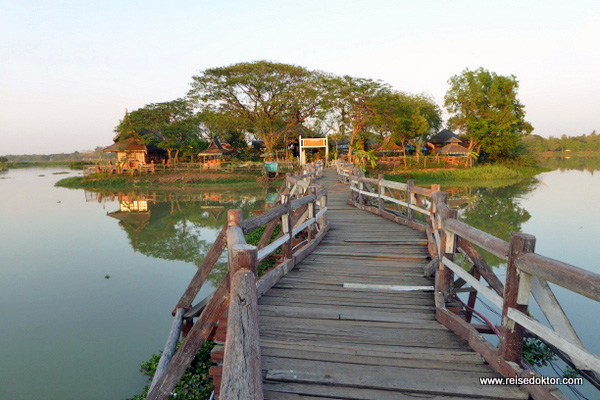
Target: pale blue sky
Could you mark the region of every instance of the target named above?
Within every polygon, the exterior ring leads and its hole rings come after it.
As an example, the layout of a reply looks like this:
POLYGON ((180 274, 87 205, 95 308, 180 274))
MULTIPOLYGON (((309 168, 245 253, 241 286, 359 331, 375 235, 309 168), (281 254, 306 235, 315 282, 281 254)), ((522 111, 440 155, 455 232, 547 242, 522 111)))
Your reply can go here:
POLYGON ((167 101, 186 95, 192 75, 206 68, 262 59, 295 64, 335 73, 380 79, 403 91, 430 93, 441 106, 449 78, 466 68, 475 69, 481 66, 501 74, 515 74, 520 82, 520 98, 525 105, 528 119, 541 136, 577 135, 600 129, 600 1, 314 1, 106 1, 62 1, 0 0, 0 154, 69 152, 112 143, 113 129, 127 108, 132 110, 152 102, 167 101))

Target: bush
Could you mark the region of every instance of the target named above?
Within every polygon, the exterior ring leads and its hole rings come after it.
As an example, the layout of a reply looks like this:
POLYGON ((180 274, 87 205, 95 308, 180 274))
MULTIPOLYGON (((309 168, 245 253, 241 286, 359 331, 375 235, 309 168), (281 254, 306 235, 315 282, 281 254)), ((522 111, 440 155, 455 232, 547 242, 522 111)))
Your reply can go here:
MULTIPOLYGON (((210 341, 206 341, 201 348, 173 391, 174 395, 173 397, 182 400, 202 400, 209 399, 214 387, 209 371, 211 364, 211 351, 214 346, 214 342, 210 341)), ((160 354, 153 354, 149 360, 141 364, 141 372, 149 376, 149 384, 154 375, 160 358, 160 354)), ((145 400, 150 386, 148 384, 144 389, 142 394, 124 400, 145 400)))

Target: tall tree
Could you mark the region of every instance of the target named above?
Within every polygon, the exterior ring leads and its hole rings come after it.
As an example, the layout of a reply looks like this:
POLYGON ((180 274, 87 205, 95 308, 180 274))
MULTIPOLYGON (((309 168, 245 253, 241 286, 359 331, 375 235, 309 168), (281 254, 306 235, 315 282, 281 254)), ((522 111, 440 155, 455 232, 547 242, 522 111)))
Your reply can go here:
POLYGON ((240 63, 225 67, 208 69, 193 78, 189 97, 197 102, 198 106, 204 110, 208 109, 228 113, 234 118, 242 118, 248 121, 264 144, 268 152, 272 154, 275 147, 289 130, 317 113, 326 95, 323 84, 323 74, 299 66, 263 61, 248 63, 240 63))
POLYGON ((348 124, 351 131, 348 155, 348 161, 352 162, 352 154, 354 145, 358 137, 370 125, 374 123, 374 119, 377 115, 377 106, 382 103, 382 97, 390 93, 391 89, 387 84, 369 79, 344 76, 330 79, 329 83, 334 103, 338 111, 338 115, 348 124))
POLYGON ((523 104, 517 99, 518 82, 515 76, 502 76, 484 69, 480 68, 474 71, 466 69, 459 75, 452 76, 449 81, 450 87, 445 97, 445 106, 450 115, 448 123, 451 129, 455 129, 466 135, 470 142, 469 149, 481 153, 492 161, 511 159, 517 156, 520 138, 524 134, 529 133, 534 129, 525 119, 525 112, 523 104))
POLYGON ((384 93, 378 96, 375 109, 374 124, 375 128, 384 134, 391 135, 392 141, 402 147, 406 167, 406 151, 408 142, 413 140, 419 148, 430 134, 438 129, 441 123, 441 113, 439 108, 433 100, 424 95, 414 95, 396 91, 384 93))
POLYGON ((154 144, 166 150, 169 156, 169 160, 177 161, 180 152, 184 151, 188 153, 204 144, 198 137, 198 120, 193 112, 193 108, 189 101, 184 99, 178 99, 173 101, 158 103, 152 103, 130 113, 126 113, 125 117, 115 129, 121 139, 125 139, 133 136, 141 138, 147 144, 154 144))

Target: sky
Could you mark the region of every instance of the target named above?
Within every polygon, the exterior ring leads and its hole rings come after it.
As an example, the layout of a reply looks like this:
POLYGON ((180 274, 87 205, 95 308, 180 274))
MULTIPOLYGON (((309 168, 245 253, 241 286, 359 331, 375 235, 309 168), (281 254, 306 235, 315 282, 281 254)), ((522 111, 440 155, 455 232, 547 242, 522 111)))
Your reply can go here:
POLYGON ((111 145, 115 127, 127 109, 131 111, 150 103, 168 101, 185 96, 193 76, 205 69, 249 61, 264 60, 295 64, 336 74, 379 79, 402 91, 430 94, 442 107, 450 76, 460 74, 466 67, 472 70, 482 67, 501 75, 515 75, 520 82, 519 97, 537 134, 545 137, 587 134, 600 129, 600 1, 474 1, 452 0, 339 1, 335 0, 269 1, 165 1, 143 0, 64 1, 0 0, 0 154, 44 154, 79 151, 111 145))

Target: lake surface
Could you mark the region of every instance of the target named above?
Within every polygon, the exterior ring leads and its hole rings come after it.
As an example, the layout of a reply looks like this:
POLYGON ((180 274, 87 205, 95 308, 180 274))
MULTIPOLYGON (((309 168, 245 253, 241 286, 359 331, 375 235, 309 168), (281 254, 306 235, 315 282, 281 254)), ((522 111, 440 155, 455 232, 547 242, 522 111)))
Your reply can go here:
MULTIPOLYGON (((72 171, 59 168, 42 169, 16 169, 0 174, 0 372, 0 399, 22 400, 45 399, 121 399, 140 393, 146 383, 146 377, 139 373, 139 364, 163 348, 171 321, 170 313, 226 219, 227 208, 243 208, 245 218, 263 207, 268 193, 258 185, 255 190, 188 193, 133 193, 99 196, 95 193, 53 187, 56 181, 69 175, 55 173, 72 171)), ((210 280, 196 298, 201 299, 213 290, 210 280)))
MULTIPOLYGON (((571 159, 560 163, 553 162, 553 166, 561 169, 537 175, 534 180, 494 187, 445 188, 454 190, 455 195, 451 202, 460 209, 459 218, 470 224, 505 240, 509 240, 511 232, 524 232, 536 236, 536 253, 565 262, 596 273, 600 273, 600 166, 597 160, 571 159)), ((600 342, 597 337, 600 327, 600 304, 584 297, 552 284, 552 289, 587 350, 597 355, 600 354, 600 342)), ((505 263, 493 255, 483 254, 488 263, 495 268, 495 272, 504 281, 505 263)), ((598 398, 598 391, 588 383, 583 387, 576 387, 589 399, 598 398)), ((500 318, 480 304, 475 309, 482 312, 496 324, 500 324, 500 318)), ((546 321, 532 297, 530 310, 538 320, 546 321)), ((541 368, 540 373, 549 376, 559 376, 552 366, 541 368)), ((564 394, 572 398, 578 398, 567 387, 560 387, 564 394)), ((559 368, 565 367, 561 362, 557 362, 559 368)))
MULTIPOLYGON (((249 191, 207 191, 195 193, 177 193, 143 192, 99 194, 53 187, 57 180, 76 173, 63 168, 11 170, 0 174, 0 369, 0 399, 30 400, 35 399, 122 399, 140 393, 147 380, 139 371, 139 364, 162 348, 171 323, 170 313, 226 219, 226 209, 242 208, 246 219, 262 208, 273 192, 259 187, 249 191)), ((541 174, 536 181, 497 185, 493 187, 452 187, 451 204, 460 209, 460 218, 505 240, 512 230, 536 235, 538 253, 600 273, 600 174, 596 167, 589 168, 563 163, 564 169, 541 174)), ((594 302, 554 287, 557 296, 587 348, 600 355, 598 338, 600 307, 594 302)), ((503 263, 488 256, 488 262, 497 268, 498 275, 503 275, 503 263)), ((196 299, 202 298, 214 289, 210 280, 196 299)), ((583 392, 592 400, 598 393, 586 387, 583 392)), ((212 281, 217 281, 227 266, 223 263, 212 281)), ((538 311, 534 306, 531 311, 538 317, 538 311)))

